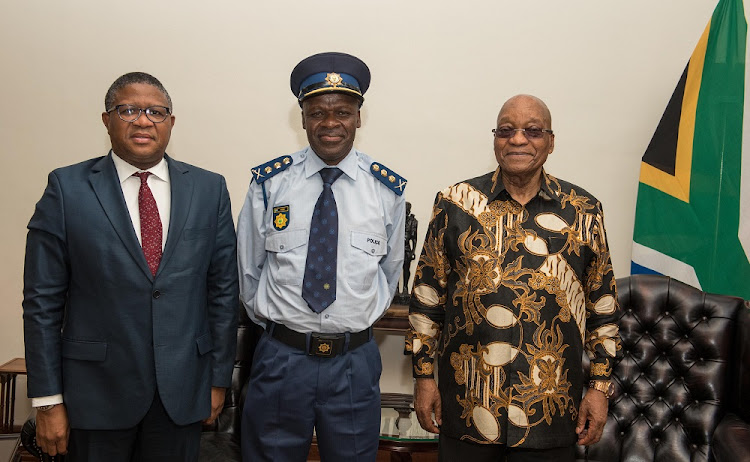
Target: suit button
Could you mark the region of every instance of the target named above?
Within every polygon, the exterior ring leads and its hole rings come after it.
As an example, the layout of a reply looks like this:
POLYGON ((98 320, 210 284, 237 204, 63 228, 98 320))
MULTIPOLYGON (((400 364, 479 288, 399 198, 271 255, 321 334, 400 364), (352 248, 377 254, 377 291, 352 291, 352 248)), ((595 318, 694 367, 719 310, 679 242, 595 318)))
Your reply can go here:
POLYGON ((152 295, 154 299, 158 299, 161 295, 160 291, 159 290, 155 290, 152 295))

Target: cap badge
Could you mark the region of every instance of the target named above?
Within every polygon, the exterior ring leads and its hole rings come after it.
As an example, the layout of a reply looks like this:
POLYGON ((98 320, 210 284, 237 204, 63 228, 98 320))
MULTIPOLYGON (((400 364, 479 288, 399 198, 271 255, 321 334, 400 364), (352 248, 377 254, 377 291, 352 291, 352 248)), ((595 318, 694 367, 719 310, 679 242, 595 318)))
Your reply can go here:
POLYGON ((343 82, 343 80, 339 73, 328 73, 325 80, 330 86, 335 87, 340 86, 343 82))

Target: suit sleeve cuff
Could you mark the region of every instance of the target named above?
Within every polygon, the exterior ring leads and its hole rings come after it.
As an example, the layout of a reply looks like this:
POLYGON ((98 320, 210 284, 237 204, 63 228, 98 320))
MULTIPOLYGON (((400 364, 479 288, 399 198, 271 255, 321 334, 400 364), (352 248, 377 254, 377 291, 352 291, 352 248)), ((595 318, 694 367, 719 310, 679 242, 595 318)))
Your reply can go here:
POLYGON ((59 404, 63 403, 63 394, 57 394, 55 395, 47 396, 43 397, 31 398, 31 403, 32 407, 36 408, 42 406, 59 404))

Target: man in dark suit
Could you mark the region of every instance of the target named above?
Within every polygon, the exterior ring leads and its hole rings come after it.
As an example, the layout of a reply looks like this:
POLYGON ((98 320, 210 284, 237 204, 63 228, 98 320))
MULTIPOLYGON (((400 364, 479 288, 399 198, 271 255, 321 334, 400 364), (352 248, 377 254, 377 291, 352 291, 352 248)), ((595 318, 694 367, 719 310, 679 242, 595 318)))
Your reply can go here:
POLYGON ((222 408, 235 357, 238 298, 235 231, 224 177, 172 159, 165 153, 174 121, 170 96, 159 81, 147 73, 128 73, 115 80, 107 93, 102 118, 110 136, 112 149, 108 155, 53 171, 28 227, 24 282, 24 323, 29 395, 37 411, 37 442, 50 455, 68 452, 73 461, 196 461, 202 420, 212 422, 222 408))

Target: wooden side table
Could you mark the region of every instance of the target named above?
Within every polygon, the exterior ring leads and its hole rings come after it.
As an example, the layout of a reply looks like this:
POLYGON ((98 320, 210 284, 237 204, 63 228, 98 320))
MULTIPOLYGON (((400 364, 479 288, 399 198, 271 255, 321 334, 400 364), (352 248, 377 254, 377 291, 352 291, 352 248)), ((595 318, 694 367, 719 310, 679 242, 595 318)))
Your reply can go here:
POLYGON ((427 439, 406 439, 402 438, 381 436, 379 443, 379 450, 390 453, 390 462, 411 462, 415 459, 414 454, 425 454, 426 456, 420 460, 437 460, 438 444, 436 439, 431 440, 427 439))
POLYGON ((39 462, 39 459, 38 459, 26 451, 25 448, 21 445, 20 436, 16 441, 16 445, 14 450, 11 455, 9 462, 39 462))
POLYGON ((26 369, 25 358, 16 358, 0 365, 0 433, 17 433, 21 429, 14 427, 16 380, 17 374, 26 375, 26 369))
POLYGON ((373 327, 379 331, 384 331, 390 333, 403 334, 409 327, 408 314, 409 310, 409 306, 396 303, 392 303, 386 312, 383 317, 376 322, 373 327))
POLYGON ((421 453, 432 455, 425 460, 436 460, 438 446, 437 435, 428 434, 421 429, 413 414, 413 398, 411 394, 391 393, 381 393, 381 407, 394 409, 399 415, 395 429, 385 432, 386 429, 381 427, 381 432, 379 444, 379 450, 389 453, 391 462, 411 462, 413 454, 421 453))

